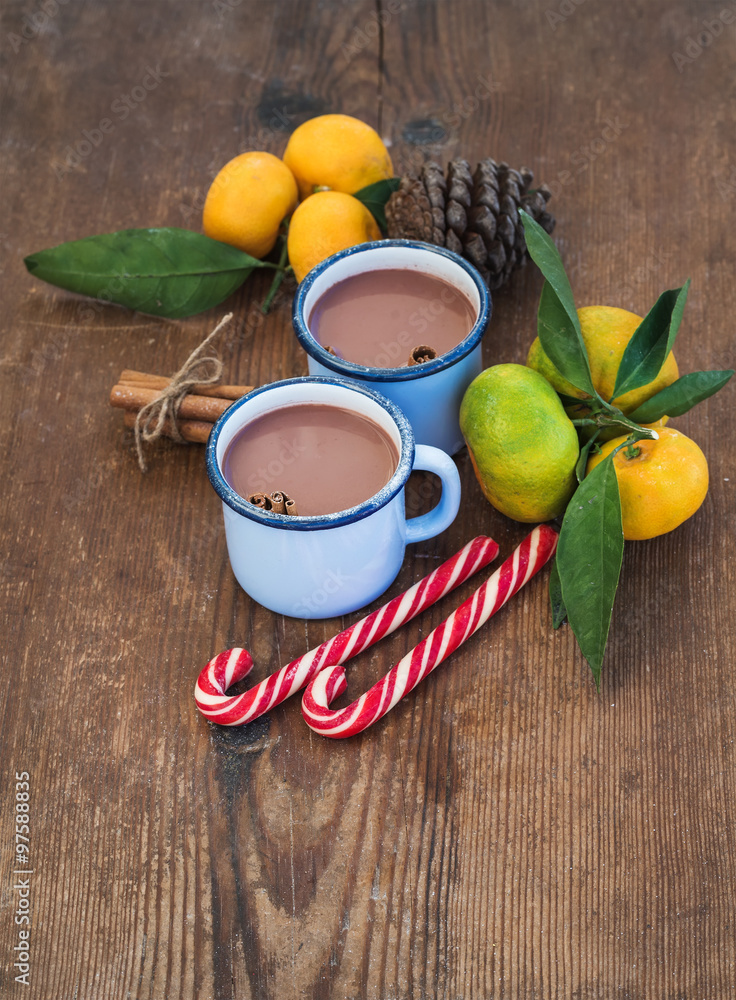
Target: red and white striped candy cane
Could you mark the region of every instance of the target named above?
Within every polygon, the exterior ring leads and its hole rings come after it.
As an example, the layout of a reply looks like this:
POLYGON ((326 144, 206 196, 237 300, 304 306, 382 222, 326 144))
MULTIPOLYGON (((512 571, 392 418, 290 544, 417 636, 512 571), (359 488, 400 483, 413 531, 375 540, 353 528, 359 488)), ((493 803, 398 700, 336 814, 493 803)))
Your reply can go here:
POLYGON ((443 622, 391 669, 388 674, 348 707, 337 711, 330 710, 329 704, 347 689, 344 669, 337 665, 322 670, 309 684, 302 699, 302 714, 308 725, 316 732, 331 738, 344 738, 361 732, 382 717, 500 609, 555 553, 558 535, 552 528, 542 525, 534 529, 497 571, 443 622))
POLYGON ((289 663, 257 685, 237 697, 225 695, 228 687, 247 676, 253 665, 251 655, 242 648, 228 649, 212 659, 200 674, 195 687, 195 701, 200 712, 211 721, 230 726, 242 725, 255 719, 303 688, 321 669, 347 661, 409 621, 492 561, 498 553, 498 544, 489 537, 478 536, 465 545, 460 551, 412 587, 331 639, 289 663))

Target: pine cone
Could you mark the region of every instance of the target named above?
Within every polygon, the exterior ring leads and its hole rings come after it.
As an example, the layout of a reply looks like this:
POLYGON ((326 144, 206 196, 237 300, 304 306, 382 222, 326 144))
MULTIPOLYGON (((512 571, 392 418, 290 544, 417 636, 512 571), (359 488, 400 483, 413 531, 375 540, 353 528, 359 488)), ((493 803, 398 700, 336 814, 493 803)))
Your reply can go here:
POLYGON ((472 175, 468 161, 459 159, 449 162, 446 177, 437 163, 431 161, 424 165, 419 175, 412 174, 402 177, 399 189, 393 193, 386 206, 388 237, 415 239, 446 247, 465 257, 477 267, 492 292, 505 284, 514 270, 525 263, 527 257, 523 226, 518 211, 521 207, 551 234, 556 219, 545 209, 551 193, 545 185, 532 190, 533 172, 523 167, 518 171, 488 158, 480 162, 472 175))

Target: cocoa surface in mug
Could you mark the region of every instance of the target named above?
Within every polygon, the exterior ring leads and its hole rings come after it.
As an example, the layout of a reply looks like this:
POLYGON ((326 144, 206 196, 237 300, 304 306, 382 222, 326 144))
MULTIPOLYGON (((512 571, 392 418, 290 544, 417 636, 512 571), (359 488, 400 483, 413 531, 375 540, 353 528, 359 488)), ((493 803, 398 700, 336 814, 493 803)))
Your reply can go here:
POLYGON ((399 451, 389 436, 376 422, 355 412, 328 404, 304 403, 277 408, 256 418, 239 431, 227 447, 222 464, 224 477, 233 489, 246 499, 254 493, 284 491, 295 501, 300 517, 335 513, 356 506, 379 492, 393 476, 399 461, 399 451))
POLYGON ((327 290, 316 302, 309 316, 308 323, 311 333, 324 348, 328 347, 345 360, 370 367, 387 368, 406 366, 413 347, 424 345, 434 348, 438 356, 446 353, 463 341, 473 328, 478 313, 471 302, 461 291, 442 279, 410 268, 371 270, 348 277, 327 290))

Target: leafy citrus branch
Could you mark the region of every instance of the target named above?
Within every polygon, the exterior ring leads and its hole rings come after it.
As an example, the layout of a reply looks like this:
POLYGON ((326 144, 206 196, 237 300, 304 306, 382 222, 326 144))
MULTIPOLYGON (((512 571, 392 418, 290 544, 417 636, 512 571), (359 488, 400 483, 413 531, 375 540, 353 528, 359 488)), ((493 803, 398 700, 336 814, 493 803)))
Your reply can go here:
POLYGON ((528 251, 545 278, 538 309, 537 326, 540 345, 562 377, 585 396, 581 399, 561 395, 565 405, 579 407, 583 412, 572 424, 591 435, 581 448, 575 471, 579 485, 567 506, 562 523, 556 560, 550 579, 550 598, 555 629, 567 618, 591 670, 598 689, 622 561, 624 540, 621 501, 613 456, 622 448, 630 458, 638 454, 637 441, 658 438, 656 431, 642 426, 666 415, 678 416, 723 387, 733 375, 733 370, 691 373, 657 393, 627 417, 613 401, 626 393, 644 387, 656 379, 672 349, 679 330, 690 284, 662 293, 630 339, 623 354, 611 396, 606 400, 596 391, 571 287, 559 254, 549 235, 523 209, 521 213, 528 251), (628 433, 625 441, 588 472, 590 455, 598 449, 598 438, 607 430, 628 433))

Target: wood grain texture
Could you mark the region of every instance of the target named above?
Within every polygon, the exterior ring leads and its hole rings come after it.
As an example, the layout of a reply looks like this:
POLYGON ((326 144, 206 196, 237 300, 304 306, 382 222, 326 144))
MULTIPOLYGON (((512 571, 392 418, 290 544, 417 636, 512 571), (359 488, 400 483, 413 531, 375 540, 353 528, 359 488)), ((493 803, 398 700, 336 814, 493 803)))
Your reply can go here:
MULTIPOLYGON (((555 234, 580 304, 607 303, 644 312, 663 289, 694 279, 677 353, 681 371, 733 366, 736 26, 730 23, 688 63, 674 59, 729 3, 620 0, 571 4, 490 0, 273 0, 96 2, 35 6, 12 0, 3 5, 2 344, 0 348, 3 677, 0 693, 0 995, 61 1000, 278 1000, 285 997, 474 1000, 722 1000, 736 993, 736 697, 733 391, 730 387, 675 423, 699 442, 709 459, 712 485, 703 509, 672 535, 627 546, 600 696, 567 628, 552 632, 543 573, 380 724, 344 744, 320 739, 303 725, 297 698, 244 729, 222 730, 197 717, 192 692, 197 673, 215 651, 240 643, 252 651, 258 679, 358 618, 308 623, 272 615, 243 595, 230 575, 218 502, 206 479, 201 449, 162 443, 141 477, 127 433, 106 398, 121 368, 170 373, 215 324, 220 311, 174 323, 88 302, 30 279, 22 256, 58 242, 125 227, 171 224, 197 228, 206 187, 224 162, 247 147, 282 153, 290 129, 310 115, 337 110, 369 120, 390 141, 397 170, 434 158, 494 156, 532 169, 554 189, 555 234), (17 892, 13 887, 14 771, 26 769, 31 781, 31 987, 14 982, 17 892), (93 143, 106 117, 114 127, 93 143)), ((268 280, 256 275, 227 303, 237 318, 221 345, 229 383, 258 384, 307 371, 290 324, 289 286, 266 319, 258 311, 268 280)), ((465 496, 463 515, 441 537, 412 547, 389 596, 404 590, 478 532, 494 535, 504 558, 527 532, 484 503, 465 453, 457 457, 465 496)), ((486 363, 523 362, 534 331, 540 276, 529 266, 498 294, 484 349, 486 363)), ((473 581, 359 659, 347 672, 354 697, 442 620, 478 583, 473 581)), ((413 514, 437 499, 431 477, 417 475, 407 496, 413 514)))

